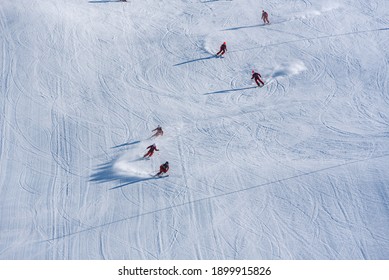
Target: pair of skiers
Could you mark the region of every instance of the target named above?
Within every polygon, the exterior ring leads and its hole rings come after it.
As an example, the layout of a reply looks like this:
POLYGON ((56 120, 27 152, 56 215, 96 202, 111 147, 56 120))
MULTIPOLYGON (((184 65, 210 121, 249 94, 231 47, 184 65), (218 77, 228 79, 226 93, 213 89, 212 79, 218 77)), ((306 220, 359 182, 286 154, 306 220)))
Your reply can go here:
MULTIPOLYGON (((149 149, 145 155, 142 157, 146 158, 150 158, 153 154, 155 151, 159 151, 156 146, 157 145, 153 144, 147 147, 147 149, 149 149)), ((158 173, 155 175, 153 176, 161 176, 163 174, 168 172, 169 168, 169 163, 166 161, 164 164, 160 165, 160 169, 158 173)))
MULTIPOLYGON (((143 157, 144 158, 149 158, 153 155, 155 151, 159 151, 159 149, 157 148, 155 143, 147 147, 148 151, 146 153, 143 157)), ((169 164, 170 163, 166 162, 160 166, 160 168, 159 172, 155 175, 153 176, 159 176, 165 173, 169 170, 169 164)), ((161 127, 158 124, 158 127, 151 132, 154 132, 155 130, 155 134, 152 135, 152 137, 162 136, 163 135, 163 131, 161 127)))
MULTIPOLYGON (((266 84, 262 81, 261 76, 258 72, 257 74, 253 69, 252 72, 252 78, 250 79, 254 79, 254 80, 258 86, 259 86, 266 84)), ((220 49, 216 56, 223 55, 227 50, 226 42, 222 42, 224 43, 220 46, 220 49)), ((264 21, 267 21, 269 24, 268 17, 268 16, 266 12, 264 10, 263 13, 264 13, 262 17, 263 17, 264 21)))
MULTIPOLYGON (((159 151, 156 146, 157 145, 153 144, 147 147, 147 149, 149 149, 147 153, 142 157, 146 158, 147 157, 151 157, 153 155, 154 151, 159 151)), ((159 125, 158 124, 157 128, 153 129, 152 132, 156 131, 155 132, 149 139, 150 139, 154 137, 163 136, 163 131, 161 126, 159 125)))

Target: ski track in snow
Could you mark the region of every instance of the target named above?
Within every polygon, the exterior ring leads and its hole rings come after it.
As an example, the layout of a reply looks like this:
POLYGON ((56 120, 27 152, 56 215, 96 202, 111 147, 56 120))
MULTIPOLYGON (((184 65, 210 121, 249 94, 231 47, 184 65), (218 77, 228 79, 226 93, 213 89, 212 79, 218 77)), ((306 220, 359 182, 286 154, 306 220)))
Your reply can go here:
POLYGON ((388 82, 388 7, 386 1, 271 1, 262 5, 253 0, 235 1, 174 1, 169 3, 152 1, 118 3, 103 1, 4 1, 0 7, 1 100, 0 129, 0 213, 2 237, 0 244, 0 259, 387 259, 389 250, 388 162, 389 91, 388 82), (152 179, 160 164, 168 160, 171 166, 170 177, 152 179), (265 87, 257 88, 250 79, 252 69, 259 71, 266 82, 265 87), (154 142, 160 150, 149 160, 141 160, 147 146, 154 142), (264 26, 260 19, 260 9, 269 10, 271 24, 264 26), (223 40, 227 42, 228 50, 222 59, 214 56, 223 40), (165 136, 151 139, 152 131, 159 124, 164 128, 165 136))

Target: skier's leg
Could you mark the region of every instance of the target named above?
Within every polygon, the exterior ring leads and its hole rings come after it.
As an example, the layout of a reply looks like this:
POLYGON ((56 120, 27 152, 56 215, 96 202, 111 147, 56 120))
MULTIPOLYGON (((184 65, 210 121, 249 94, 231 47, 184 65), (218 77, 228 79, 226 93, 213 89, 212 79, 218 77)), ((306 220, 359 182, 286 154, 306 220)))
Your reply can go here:
POLYGON ((255 81, 258 87, 259 86, 260 86, 258 79, 256 77, 255 81))
POLYGON ((164 171, 163 167, 160 167, 160 171, 154 176, 159 176, 163 174, 164 172, 165 174, 165 169, 164 171))

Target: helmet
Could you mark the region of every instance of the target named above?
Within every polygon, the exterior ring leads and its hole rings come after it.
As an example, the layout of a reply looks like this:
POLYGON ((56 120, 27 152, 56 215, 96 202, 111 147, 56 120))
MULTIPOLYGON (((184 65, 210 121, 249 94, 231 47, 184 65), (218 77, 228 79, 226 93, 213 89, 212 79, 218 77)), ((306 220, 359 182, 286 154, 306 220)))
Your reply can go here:
POLYGON ((164 163, 167 165, 169 165, 169 162, 167 161, 164 163))
POLYGON ((254 72, 256 71, 252 70, 252 74, 256 73, 254 72))
POLYGON ((223 44, 226 44, 226 42, 223 42, 223 44))

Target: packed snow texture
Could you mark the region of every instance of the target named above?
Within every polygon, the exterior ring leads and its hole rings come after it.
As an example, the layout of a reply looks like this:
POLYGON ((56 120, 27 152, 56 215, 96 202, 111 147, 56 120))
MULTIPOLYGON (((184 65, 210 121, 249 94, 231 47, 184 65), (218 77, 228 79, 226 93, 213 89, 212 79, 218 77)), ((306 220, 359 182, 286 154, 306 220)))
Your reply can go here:
POLYGON ((102 0, 0 0, 0 106, 0 259, 389 259, 389 5, 387 0, 316 0, 235 0, 231 1, 203 0, 129 0, 125 2, 102 0), (251 70, 259 71, 267 84, 259 89, 251 79, 251 70), (166 160, 170 163, 169 177, 152 177, 166 160), (149 160, 142 159, 147 146, 155 143, 159 149, 149 160), (225 40, 229 51, 221 59, 213 56, 225 40), (164 136, 149 139, 158 124, 164 129, 164 136), (269 13, 270 25, 263 25, 261 20, 262 8, 269 13))

